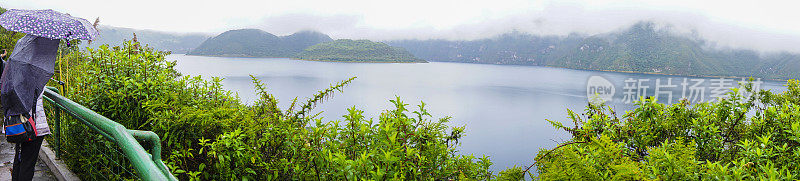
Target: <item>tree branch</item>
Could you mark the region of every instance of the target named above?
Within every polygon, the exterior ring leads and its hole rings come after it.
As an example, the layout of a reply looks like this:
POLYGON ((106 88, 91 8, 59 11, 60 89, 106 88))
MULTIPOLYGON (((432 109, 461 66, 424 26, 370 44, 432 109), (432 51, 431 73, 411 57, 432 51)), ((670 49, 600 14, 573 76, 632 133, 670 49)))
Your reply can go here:
MULTIPOLYGON (((541 157, 538 158, 543 158, 547 156, 552 152, 564 146, 565 146, 578 143, 588 143, 588 141, 579 141, 575 142, 571 142, 560 145, 552 149, 547 152, 541 157)), ((523 172, 523 177, 524 179, 525 174, 530 172, 528 171, 540 160, 536 159, 535 159, 533 164, 532 164, 526 168, 523 172)))

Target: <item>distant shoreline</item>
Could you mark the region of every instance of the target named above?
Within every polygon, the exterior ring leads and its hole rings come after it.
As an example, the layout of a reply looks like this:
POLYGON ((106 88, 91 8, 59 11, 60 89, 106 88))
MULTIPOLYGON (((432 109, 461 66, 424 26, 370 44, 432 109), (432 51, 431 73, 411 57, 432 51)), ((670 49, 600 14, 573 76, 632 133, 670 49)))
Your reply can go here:
MULTIPOLYGON (((617 70, 613 70, 593 69, 569 68, 567 67, 547 66, 541 66, 544 67, 561 68, 577 70, 599 71, 604 72, 626 73, 633 74, 641 74, 656 75, 679 76, 689 77, 708 78, 728 78, 732 79, 751 78, 751 77, 730 76, 707 75, 696 75, 674 74, 664 73, 650 72, 628 71, 617 70)), ((761 78, 762 80, 777 81, 785 82, 789 80, 790 79, 781 79, 765 78, 761 78)), ((757 77, 752 77, 753 78, 758 79, 757 77)))
MULTIPOLYGON (((328 62, 352 63, 429 63, 429 61, 416 62, 396 61, 344 61, 326 60, 304 59, 293 57, 272 57, 250 56, 237 56, 215 55, 195 55, 183 54, 181 55, 188 56, 196 56, 211 57, 215 57, 236 58, 283 58, 297 60, 307 61, 328 62)), ((179 54, 174 54, 177 55, 179 54)))
POLYGON ((322 60, 308 59, 294 58, 290 58, 293 59, 307 61, 327 62, 331 62, 348 63, 429 63, 428 61, 420 62, 411 62, 393 61, 344 61, 326 60, 322 60))
MULTIPOLYGON (((596 71, 605 72, 625 73, 634 74, 660 75, 673 76, 697 77, 700 78, 727 78, 734 79, 749 78, 751 77, 731 76, 705 75, 696 75, 674 74, 665 73, 632 71, 612 70, 594 69, 576 68, 564 67, 541 65, 532 65, 510 64, 499 64, 477 63, 464 62, 444 61, 436 61, 414 62, 401 62, 369 61, 343 61, 323 60, 303 59, 291 57, 269 57, 247 56, 236 56, 214 55, 196 55, 182 54, 188 56, 196 56, 217 57, 240 58, 285 58, 289 59, 306 61, 327 62, 352 63, 426 63, 435 62, 458 63, 474 64, 495 65, 503 65, 522 66, 541 67, 560 68, 576 70, 596 71)), ((783 82, 790 80, 789 79, 760 78, 764 80, 783 82)))
POLYGON ((237 56, 229 55, 198 55, 182 54, 185 56, 196 56, 213 57, 221 57, 238 58, 292 58, 293 60, 293 57, 279 57, 261 56, 253 56, 235 55, 237 56))
MULTIPOLYGON (((576 68, 564 67, 553 66, 539 65, 513 64, 503 64, 481 63, 468 62, 446 61, 429 61, 432 62, 455 63, 473 64, 486 65, 511 66, 537 67, 559 68, 575 70, 591 71, 610 72, 618 73, 639 74, 655 75, 678 76, 690 77, 707 78, 728 78, 732 79, 737 78, 751 78, 751 77, 729 76, 704 75, 693 75, 675 74, 648 72, 629 71, 613 70, 587 69, 576 68)), ((765 78, 761 78, 761 80, 774 81, 781 82, 785 82, 789 80, 796 80, 794 79, 785 79, 765 78)), ((757 79, 759 77, 753 77, 757 79)))
MULTIPOLYGON (((696 77, 701 78, 750 78, 752 77, 730 76, 705 75, 696 75, 674 74, 663 73, 649 72, 627 71, 617 70, 603 70, 599 69, 577 68, 565 67, 542 65, 538 65, 516 64, 502 64, 482 63, 468 62, 446 61, 430 61, 433 62, 458 63, 473 64, 489 65, 510 66, 517 66, 536 67, 540 67, 559 68, 575 70, 593 71, 608 72, 622 73, 635 74, 662 75, 673 76, 696 77)), ((764 78, 760 78, 763 80, 785 82, 789 80, 796 80, 794 79, 786 79, 764 78)), ((757 76, 752 78, 758 78, 757 76)))

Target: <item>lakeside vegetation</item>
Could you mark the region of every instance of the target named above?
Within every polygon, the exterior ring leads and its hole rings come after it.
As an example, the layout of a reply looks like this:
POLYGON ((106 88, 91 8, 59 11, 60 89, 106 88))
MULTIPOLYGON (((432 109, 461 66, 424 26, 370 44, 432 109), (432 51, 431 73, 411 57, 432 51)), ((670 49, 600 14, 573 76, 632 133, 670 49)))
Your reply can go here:
POLYGON ((800 81, 790 79, 787 92, 775 93, 767 91, 752 91, 752 85, 746 84, 742 90, 736 89, 729 93, 730 97, 716 101, 690 105, 686 100, 672 105, 659 104, 655 99, 642 99, 634 110, 619 114, 608 106, 590 104, 581 115, 569 111, 569 119, 573 125, 567 127, 561 122, 549 120, 555 128, 568 132, 572 138, 553 149, 541 149, 536 157, 535 169, 538 173, 538 178, 550 180, 596 180, 609 179, 632 180, 795 180, 800 178, 800 166, 797 162, 800 158, 800 81))
MULTIPOLYGON (((63 46, 56 66, 65 68, 55 75, 68 84, 61 90, 65 96, 129 128, 155 131, 162 139, 162 156, 174 174, 183 180, 519 180, 526 178, 546 180, 793 180, 800 178, 800 118, 800 82, 794 79, 787 82, 788 90, 782 93, 731 90, 730 97, 713 102, 690 104, 685 101, 671 105, 661 104, 655 100, 642 98, 636 109, 621 114, 608 106, 589 104, 583 114, 570 112, 566 126, 562 121, 549 120, 555 128, 569 133, 571 138, 553 149, 539 149, 532 167, 512 167, 498 173, 489 172, 490 156, 465 155, 456 149, 465 133, 465 127, 451 127, 446 124, 451 118, 433 118, 424 104, 410 105, 397 98, 389 100, 394 106, 375 118, 366 118, 360 110, 351 107, 341 119, 326 122, 315 116, 314 107, 333 97, 336 92, 344 91, 353 78, 342 81, 305 99, 294 99, 288 109, 280 109, 276 98, 268 92, 268 84, 252 78, 259 99, 247 105, 231 92, 223 89, 220 78, 205 79, 195 76, 183 76, 174 69, 175 63, 164 58, 169 54, 134 42, 124 42, 120 47, 102 45, 79 52, 75 46, 68 48, 63 46)), ((65 135, 85 135, 64 137, 63 159, 75 173, 85 180, 104 178, 112 180, 131 179, 132 173, 117 172, 120 168, 104 168, 105 172, 91 173, 86 171, 114 161, 98 155, 118 155, 112 150, 91 150, 109 144, 78 120, 66 119, 62 128, 65 135)), ((0 30, 0 45, 11 49, 22 34, 0 30)))
MULTIPOLYGON (((491 163, 489 158, 462 154, 456 149, 464 132, 464 127, 451 127, 446 124, 450 118, 432 118, 424 103, 412 106, 397 98, 389 100, 395 107, 384 111, 378 118, 365 118, 361 110, 353 108, 339 120, 323 121, 315 116, 314 106, 321 103, 340 91, 356 77, 345 80, 306 99, 294 99, 289 108, 282 109, 277 106, 278 102, 267 90, 267 85, 254 78, 254 90, 260 98, 247 105, 229 91, 223 89, 219 77, 207 80, 194 76, 182 76, 174 69, 175 63, 164 59, 167 54, 133 42, 127 42, 121 47, 101 46, 97 49, 88 49, 80 53, 76 52, 57 62, 66 69, 55 76, 63 76, 68 83, 64 91, 67 97, 129 128, 154 131, 162 138, 163 159, 175 175, 184 180, 355 180, 363 179, 382 180, 435 180, 468 179, 486 180, 499 177, 488 170, 491 163)), ((113 151, 90 149, 103 146, 106 142, 77 120, 69 119, 62 128, 67 135, 94 135, 95 139, 68 138, 64 140, 64 159, 77 174, 85 179, 109 178, 108 174, 122 180, 132 175, 121 173, 88 173, 94 166, 113 161, 96 155, 116 155, 113 151)), ((119 170, 114 167, 105 170, 119 170)))
MULTIPOLYGON (((91 49, 75 55, 80 57, 69 63, 67 96, 72 99, 130 128, 155 131, 162 139, 163 157, 173 172, 181 179, 221 180, 240 179, 256 180, 285 179, 317 180, 388 179, 436 180, 459 179, 494 180, 519 180, 526 178, 547 180, 580 179, 696 180, 755 179, 794 179, 800 170, 794 160, 800 159, 800 86, 796 80, 789 81, 788 91, 778 94, 765 91, 745 96, 738 90, 732 91, 730 97, 719 101, 690 105, 686 101, 672 105, 661 104, 651 99, 644 99, 636 109, 617 116, 616 111, 604 105, 589 105, 585 114, 568 114, 575 127, 551 120, 554 127, 571 133, 572 139, 553 149, 540 149, 532 167, 510 167, 498 173, 489 172, 490 156, 476 157, 459 153, 456 147, 464 134, 464 127, 450 127, 445 124, 450 118, 431 118, 423 102, 413 108, 398 98, 390 100, 395 107, 385 111, 376 119, 365 118, 362 111, 352 108, 339 120, 322 121, 314 116, 313 107, 340 91, 353 79, 345 80, 302 101, 293 100, 290 109, 280 109, 274 96, 267 92, 266 85, 253 77, 254 89, 260 98, 248 106, 228 91, 223 89, 219 79, 204 80, 199 77, 182 76, 174 70, 174 63, 164 59, 166 54, 128 41, 123 47, 91 49)), ((83 139, 67 139, 65 160, 79 175, 83 165, 104 161, 86 151, 86 145, 104 144, 83 139)), ((65 129, 67 134, 87 134, 87 128, 72 120, 65 129)))
POLYGON ((307 60, 335 61, 340 62, 412 62, 423 63, 427 61, 419 59, 408 53, 404 48, 392 47, 383 43, 366 40, 359 40, 341 39, 335 41, 313 45, 297 55, 297 58, 307 60))

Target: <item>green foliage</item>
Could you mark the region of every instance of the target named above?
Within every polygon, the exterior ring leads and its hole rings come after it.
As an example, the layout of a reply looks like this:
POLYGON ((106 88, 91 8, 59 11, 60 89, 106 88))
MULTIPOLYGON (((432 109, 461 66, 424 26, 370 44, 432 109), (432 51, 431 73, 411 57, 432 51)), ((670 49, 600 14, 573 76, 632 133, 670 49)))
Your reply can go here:
POLYGON ((410 112, 399 98, 391 101, 396 109, 384 111, 376 122, 364 118, 363 111, 352 108, 348 109, 349 114, 344 116, 344 121, 323 122, 315 119, 313 126, 303 126, 294 121, 277 119, 255 129, 241 128, 217 137, 217 141, 205 145, 206 152, 218 161, 213 164, 216 170, 222 171, 219 178, 245 178, 259 180, 284 179, 315 180, 358 180, 409 179, 418 180, 467 178, 478 179, 488 179, 491 174, 487 169, 491 163, 486 157, 478 159, 472 156, 457 155, 454 148, 463 134, 463 126, 450 129, 445 124, 450 118, 445 118, 434 121, 427 119, 429 116, 422 103, 417 111, 410 112))
MULTIPOLYGON (((361 110, 353 108, 339 120, 324 121, 315 117, 313 108, 341 90, 355 78, 347 79, 313 95, 304 102, 292 101, 291 106, 284 110, 278 107, 278 100, 267 92, 267 86, 253 77, 255 90, 260 98, 251 104, 244 104, 230 92, 223 89, 219 78, 204 79, 200 77, 182 76, 174 69, 175 63, 164 59, 167 54, 129 41, 118 47, 101 46, 96 49, 89 48, 83 52, 72 52, 59 58, 57 67, 64 69, 57 76, 68 84, 61 90, 69 98, 131 129, 150 130, 162 137, 162 156, 172 172, 182 180, 407 180, 449 180, 453 179, 488 180, 494 176, 489 170, 491 162, 487 156, 479 157, 459 154, 456 148, 464 134, 464 127, 451 127, 446 124, 451 118, 433 119, 423 103, 412 109, 398 98, 390 101, 395 107, 385 111, 376 119, 366 118, 361 110)), ((87 135, 90 139, 83 137, 64 137, 63 159, 78 175, 87 180, 102 179, 125 179, 136 175, 119 170, 125 170, 124 158, 111 147, 103 138, 77 120, 67 119, 62 131, 67 135, 87 135)), ((500 173, 499 178, 522 178, 518 171, 500 173)))
MULTIPOLYGON (((181 77, 173 68, 176 63, 163 60, 167 53, 156 51, 148 47, 140 46, 135 42, 126 42, 123 47, 115 47, 101 46, 97 49, 88 49, 83 52, 74 52, 62 55, 58 60, 56 68, 62 71, 54 77, 65 82, 66 86, 60 88, 63 95, 131 129, 150 130, 157 132, 164 142, 162 146, 166 152, 178 148, 191 148, 192 141, 182 139, 220 134, 222 130, 213 128, 224 126, 222 122, 210 121, 217 113, 235 110, 225 106, 238 105, 237 99, 222 91, 219 79, 208 81, 195 77, 181 77), (208 109, 208 112, 192 112, 200 108, 208 109), (178 122, 183 119, 196 119, 192 122, 178 122), (215 94, 208 94, 213 90, 215 94)), ((121 162, 125 160, 119 153, 109 147, 109 143, 92 131, 77 120, 69 119, 62 128, 65 135, 92 135, 92 139, 84 139, 80 137, 64 137, 64 160, 80 175, 86 179, 105 179, 109 173, 93 173, 87 171, 98 170, 97 166, 106 164, 86 164, 96 162, 121 162), (97 155, 106 155, 113 158, 101 157, 97 155)), ((123 178, 134 174, 117 174, 123 178)), ((114 170, 107 168, 102 170, 114 170)))
POLYGON ((309 47, 296 56, 301 59, 312 60, 334 61, 355 62, 425 62, 424 60, 418 59, 402 48, 394 47, 382 43, 369 41, 370 40, 357 40, 342 39, 331 42, 322 43, 309 47))
POLYGON ((744 86, 746 91, 735 90, 729 93, 730 97, 713 102, 690 105, 685 101, 672 105, 658 104, 654 99, 643 99, 634 110, 627 112, 620 119, 610 107, 599 105, 589 105, 584 114, 578 115, 570 111, 570 117, 575 127, 567 127, 560 122, 550 121, 556 128, 565 130, 572 135, 571 141, 554 149, 540 151, 536 158, 537 178, 546 180, 577 179, 602 180, 606 179, 643 180, 763 180, 796 180, 800 172, 800 167, 796 160, 800 159, 800 105, 798 101, 800 86, 796 80, 789 80, 788 91, 778 94, 767 91, 753 92, 749 83, 744 86), (742 96, 743 92, 749 96, 742 96))
POLYGON ((618 180, 624 180, 641 179, 640 170, 638 167, 639 163, 627 159, 623 159, 625 154, 629 154, 629 150, 624 149, 622 145, 612 141, 606 136, 601 136, 596 142, 576 142, 565 144, 559 149, 547 152, 540 151, 540 153, 549 153, 550 157, 543 155, 540 157, 547 157, 547 160, 540 160, 536 163, 539 170, 539 178, 547 180, 600 180, 607 178, 618 180), (562 160, 557 164, 543 164, 550 159, 560 159, 557 157, 581 157, 581 159, 572 159, 562 160), (588 165, 583 162, 597 163, 592 165, 588 165))
POLYGON ((648 178, 662 180, 693 180, 697 179, 700 173, 700 169, 699 162, 695 157, 696 154, 695 145, 688 145, 679 141, 677 142, 664 142, 658 147, 653 147, 648 150, 649 156, 646 158, 645 165, 642 166, 648 178))
POLYGON ((264 31, 256 29, 240 29, 238 30, 229 30, 215 37, 210 38, 187 54, 191 55, 220 56, 259 57, 293 57, 306 48, 315 44, 332 41, 332 39, 326 35, 321 33, 310 31, 302 31, 286 36, 279 37, 264 31))

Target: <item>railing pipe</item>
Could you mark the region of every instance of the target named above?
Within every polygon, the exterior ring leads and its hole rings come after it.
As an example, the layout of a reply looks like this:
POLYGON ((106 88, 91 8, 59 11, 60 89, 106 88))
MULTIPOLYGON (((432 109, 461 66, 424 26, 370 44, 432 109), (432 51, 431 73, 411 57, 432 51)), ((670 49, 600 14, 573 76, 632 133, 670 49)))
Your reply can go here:
POLYGON ((154 132, 144 131, 129 130, 122 125, 107 118, 56 93, 51 86, 43 92, 49 102, 53 103, 59 108, 64 110, 80 120, 87 125, 100 133, 105 137, 119 146, 126 158, 129 159, 137 174, 142 180, 178 180, 169 171, 161 160, 161 155, 160 140, 154 132), (149 155, 142 146, 138 143, 137 139, 149 142, 151 146, 151 152, 149 155))

